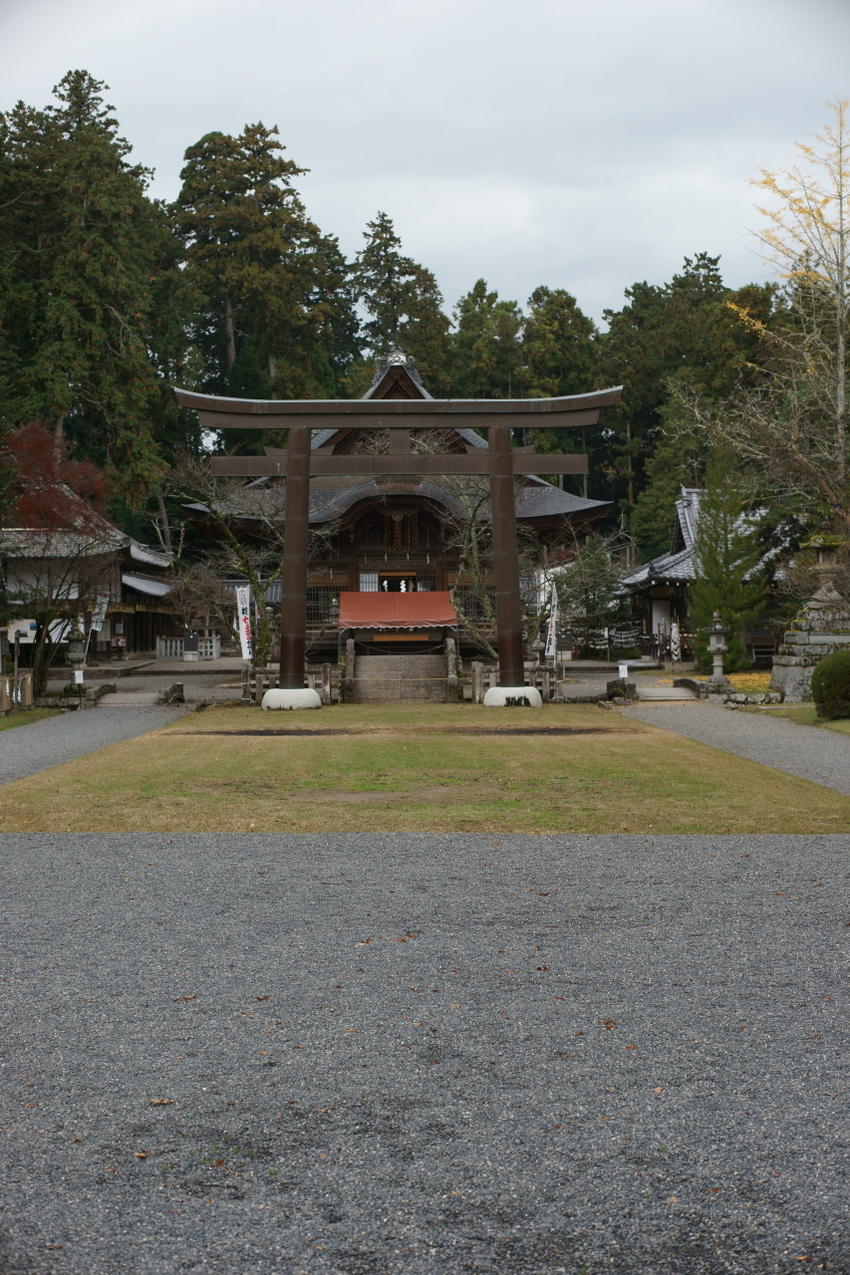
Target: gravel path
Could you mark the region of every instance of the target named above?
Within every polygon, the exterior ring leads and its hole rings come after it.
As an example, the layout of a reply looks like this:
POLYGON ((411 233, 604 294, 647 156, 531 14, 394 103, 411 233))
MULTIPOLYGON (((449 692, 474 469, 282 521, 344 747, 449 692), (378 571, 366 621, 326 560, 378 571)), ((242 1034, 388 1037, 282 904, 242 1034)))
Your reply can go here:
POLYGON ((850 796, 850 737, 827 729, 805 726, 767 714, 736 711, 703 702, 661 704, 638 704, 623 711, 640 720, 734 754, 812 781, 850 796))
POLYGON ((3 837, 4 1119, 6 1141, 0 1270, 6 1275, 207 1275, 602 1275, 778 1275, 802 1269, 850 1272, 850 1220, 847 1209, 850 865, 848 837, 585 837, 36 835, 3 837))
POLYGON ((107 711, 101 706, 94 709, 81 710, 43 719, 30 725, 13 728, 0 732, 0 785, 40 772, 119 742, 153 731, 178 717, 184 711, 177 707, 115 707, 107 711))

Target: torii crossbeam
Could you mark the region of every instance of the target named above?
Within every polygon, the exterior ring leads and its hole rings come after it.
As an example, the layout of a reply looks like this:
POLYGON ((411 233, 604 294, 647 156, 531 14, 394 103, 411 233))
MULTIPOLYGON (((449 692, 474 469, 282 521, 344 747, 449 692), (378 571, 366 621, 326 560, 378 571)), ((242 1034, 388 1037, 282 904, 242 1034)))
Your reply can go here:
POLYGON ((211 457, 211 473, 222 476, 284 476, 287 484, 282 578, 280 688, 301 689, 304 683, 310 477, 321 475, 490 475, 500 686, 521 688, 525 681, 521 621, 522 617, 513 476, 540 472, 586 474, 587 458, 582 454, 535 455, 530 448, 512 449, 510 428, 562 428, 597 424, 601 409, 618 403, 623 387, 614 387, 593 393, 568 397, 515 400, 364 399, 352 400, 247 400, 207 396, 180 389, 175 391, 182 406, 198 411, 202 429, 289 429, 287 449, 264 456, 211 457), (389 453, 381 455, 333 455, 321 448, 311 449, 312 430, 391 429, 389 453), (410 449, 410 429, 469 428, 487 429, 488 449, 470 447, 468 455, 415 454, 410 449))

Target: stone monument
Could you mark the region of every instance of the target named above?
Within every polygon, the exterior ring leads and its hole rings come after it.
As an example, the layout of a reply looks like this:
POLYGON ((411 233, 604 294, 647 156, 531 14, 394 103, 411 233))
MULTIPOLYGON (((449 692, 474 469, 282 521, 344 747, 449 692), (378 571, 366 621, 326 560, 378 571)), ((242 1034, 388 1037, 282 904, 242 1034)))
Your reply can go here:
POLYGON ((813 669, 820 659, 834 651, 850 649, 850 604, 835 588, 834 578, 840 569, 837 556, 839 550, 846 546, 839 537, 819 536, 808 542, 817 552, 817 572, 821 583, 812 597, 804 606, 784 635, 784 640, 773 663, 770 690, 781 694, 786 703, 808 702, 812 701, 811 682, 813 669))

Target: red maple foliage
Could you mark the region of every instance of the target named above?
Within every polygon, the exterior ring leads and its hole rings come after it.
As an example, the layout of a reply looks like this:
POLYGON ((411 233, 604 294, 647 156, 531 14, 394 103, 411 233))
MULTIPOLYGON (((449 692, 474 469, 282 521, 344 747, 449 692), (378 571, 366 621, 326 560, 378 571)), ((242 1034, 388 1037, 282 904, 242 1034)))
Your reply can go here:
POLYGON ((10 434, 3 449, 3 460, 14 472, 13 486, 14 502, 10 517, 11 525, 29 529, 82 529, 86 525, 100 523, 108 495, 107 476, 91 462, 72 460, 68 443, 64 436, 57 437, 51 423, 38 419, 21 426, 10 434))

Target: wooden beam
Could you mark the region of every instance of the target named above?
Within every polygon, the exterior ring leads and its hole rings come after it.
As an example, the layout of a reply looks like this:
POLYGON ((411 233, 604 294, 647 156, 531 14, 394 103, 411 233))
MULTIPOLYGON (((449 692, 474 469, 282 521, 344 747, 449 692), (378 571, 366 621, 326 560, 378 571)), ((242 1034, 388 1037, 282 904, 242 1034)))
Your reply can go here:
POLYGON ((548 398, 488 400, 436 399, 274 400, 236 399, 205 395, 177 388, 175 393, 181 405, 218 419, 209 423, 210 428, 285 428, 290 424, 308 424, 313 428, 414 427, 420 418, 429 427, 486 427, 490 419, 495 424, 532 428, 563 427, 565 416, 574 418, 568 424, 586 425, 596 422, 585 415, 615 404, 621 399, 622 387, 614 387, 587 394, 548 398), (278 418, 263 422, 263 417, 278 418))
MULTIPOLYGON (((278 430, 300 425, 318 429, 405 429, 488 428, 490 424, 501 424, 514 428, 533 429, 566 428, 592 426, 599 422, 599 409, 574 410, 537 415, 513 411, 500 414, 490 413, 489 419, 482 414, 477 418, 464 414, 436 414, 429 402, 398 400, 403 405, 409 405, 417 409, 402 416, 386 413, 357 418, 326 413, 294 413, 277 417, 217 410, 197 409, 201 428, 214 431, 224 429, 278 430)), ((379 406, 397 400, 383 400, 379 406)))
MULTIPOLYGON (((312 477, 335 475, 352 477, 385 475, 394 476, 490 475, 491 453, 482 449, 479 454, 464 455, 398 454, 330 456, 312 451, 310 458, 310 473, 312 477)), ((273 476, 287 477, 287 459, 285 455, 273 456, 230 456, 209 458, 212 476, 247 477, 273 476)), ((511 456, 514 475, 562 474, 587 474, 587 456, 583 454, 531 454, 513 452, 511 456)))

